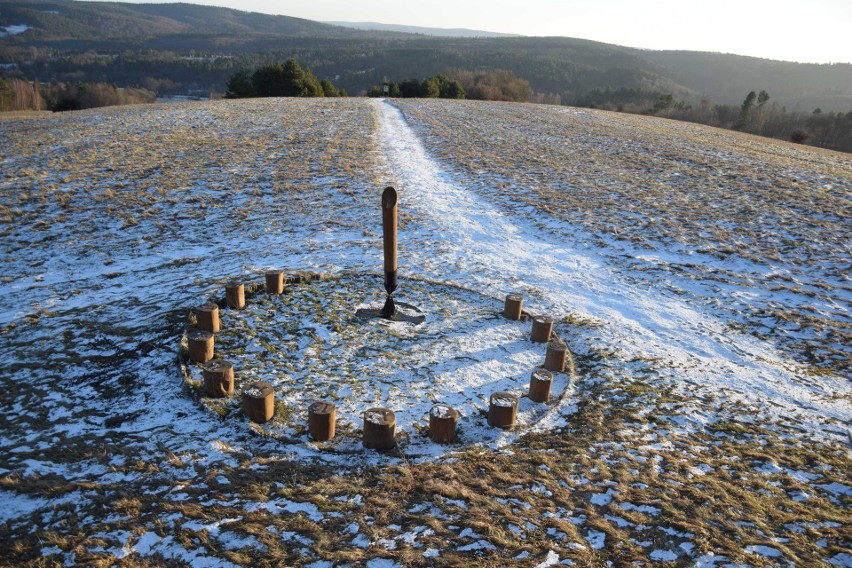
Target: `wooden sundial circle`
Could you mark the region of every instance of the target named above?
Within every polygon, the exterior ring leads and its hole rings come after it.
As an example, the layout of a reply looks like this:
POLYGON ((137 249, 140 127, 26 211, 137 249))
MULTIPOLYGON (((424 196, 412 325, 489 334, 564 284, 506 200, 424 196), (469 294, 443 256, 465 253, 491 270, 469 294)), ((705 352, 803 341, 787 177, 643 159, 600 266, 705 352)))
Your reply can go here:
POLYGON ((444 306, 448 309, 429 310, 430 326, 398 325, 392 322, 421 323, 426 316, 413 305, 397 302, 394 319, 382 318, 376 305, 370 325, 352 315, 354 303, 375 292, 375 275, 352 272, 334 276, 284 269, 260 273, 261 282, 241 282, 247 300, 241 309, 226 308, 227 298, 223 296, 195 309, 196 314, 219 306, 224 316, 212 355, 212 333, 188 327, 185 333, 184 379, 196 389, 207 408, 229 418, 240 405, 256 431, 291 443, 298 439, 312 443, 318 457, 326 453, 351 452, 358 441, 365 450, 390 451, 398 444, 396 428, 400 428, 406 454, 427 456, 429 444, 459 445, 497 439, 501 430, 523 432, 546 417, 569 392, 573 365, 568 365, 569 350, 553 325, 557 318, 514 311, 507 318, 500 299, 451 283, 411 278, 405 286, 412 302, 425 306, 444 306), (510 345, 504 354, 480 357, 489 345, 510 345), (480 437, 464 433, 472 424, 493 426, 480 437), (484 402, 488 411, 487 418, 480 414, 484 402), (470 383, 462 389, 459 376, 470 383), (530 333, 537 322, 543 329, 530 333), (194 358, 189 348, 198 346, 194 358))
POLYGON ((484 401, 488 401, 487 424, 502 431, 539 423, 569 390, 570 381, 553 373, 574 374, 567 346, 554 328, 554 317, 524 311, 522 294, 507 294, 501 315, 495 298, 451 283, 411 278, 406 287, 409 301, 430 307, 430 326, 421 326, 427 315, 412 303, 395 302, 392 297, 398 286, 397 241, 397 192, 390 186, 381 194, 385 304, 364 304, 352 315, 353 308, 364 296, 375 297, 375 275, 351 272, 337 276, 267 269, 264 282, 227 281, 224 298, 198 306, 189 321, 201 329, 189 329, 185 334, 186 355, 185 380, 202 392, 205 406, 226 417, 238 402, 257 431, 292 441, 292 432, 301 432, 322 451, 350 448, 360 415, 363 448, 383 452, 395 449, 397 419, 403 424, 402 439, 411 443, 408 427, 428 420, 428 444, 460 444, 456 428, 477 420, 484 401), (522 396, 536 404, 525 406, 519 418, 519 403, 522 396), (426 416, 421 413, 427 402, 432 408, 426 416), (203 381, 191 379, 200 372, 203 381), (522 378, 529 377, 528 391, 522 378), (498 344, 502 350, 488 350, 498 344))

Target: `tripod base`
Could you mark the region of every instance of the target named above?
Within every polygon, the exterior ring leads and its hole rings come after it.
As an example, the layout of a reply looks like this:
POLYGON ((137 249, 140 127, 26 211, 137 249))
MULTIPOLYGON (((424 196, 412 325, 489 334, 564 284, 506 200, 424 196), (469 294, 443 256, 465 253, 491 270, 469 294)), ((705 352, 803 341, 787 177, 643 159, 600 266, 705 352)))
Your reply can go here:
POLYGON ((357 310, 355 316, 360 319, 364 320, 379 319, 391 322, 401 322, 416 325, 425 322, 425 315, 416 306, 401 302, 394 302, 389 297, 383 308, 363 308, 357 310), (385 315, 385 309, 389 301, 392 303, 394 310, 391 315, 385 315))
POLYGON ((391 319, 395 315, 396 311, 396 307, 393 300, 392 296, 388 295, 385 303, 381 311, 381 316, 387 319, 391 319))

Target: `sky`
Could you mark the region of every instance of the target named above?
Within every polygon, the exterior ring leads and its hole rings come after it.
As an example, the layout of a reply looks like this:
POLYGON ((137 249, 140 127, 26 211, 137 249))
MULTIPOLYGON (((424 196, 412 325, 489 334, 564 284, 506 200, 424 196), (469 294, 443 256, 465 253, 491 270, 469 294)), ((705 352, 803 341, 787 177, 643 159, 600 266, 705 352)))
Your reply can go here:
MULTIPOLYGON (((852 62, 852 0, 634 0, 434 0, 427 2, 411 2, 399 0, 184 0, 194 3, 229 7, 242 10, 284 15, 322 21, 373 22, 447 28, 466 28, 531 36, 565 36, 646 49, 674 49, 718 52, 811 63, 852 62)), ((160 0, 131 0, 136 3, 160 0)))

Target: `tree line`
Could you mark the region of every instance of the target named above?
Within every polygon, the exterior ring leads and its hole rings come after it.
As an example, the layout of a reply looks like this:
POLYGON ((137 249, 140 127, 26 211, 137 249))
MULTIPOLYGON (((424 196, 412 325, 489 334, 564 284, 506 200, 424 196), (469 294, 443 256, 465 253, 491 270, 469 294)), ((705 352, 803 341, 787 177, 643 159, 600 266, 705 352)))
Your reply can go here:
POLYGON ((120 88, 113 84, 101 83, 84 83, 68 84, 64 83, 42 84, 36 81, 30 82, 24 79, 16 78, 14 79, 0 79, 0 111, 49 110, 56 112, 120 105, 148 103, 154 102, 156 98, 155 93, 146 89, 120 88))
POLYGON ((591 91, 575 102, 577 106, 656 116, 696 123, 804 144, 846 152, 852 152, 852 112, 824 112, 818 108, 811 113, 798 111, 788 111, 785 106, 771 101, 771 97, 766 90, 750 91, 740 105, 713 104, 709 97, 704 97, 696 104, 683 100, 678 100, 673 94, 632 88, 617 89, 597 89, 591 91))
POLYGON ((369 89, 367 95, 373 97, 382 96, 408 98, 442 98, 526 102, 530 101, 533 96, 533 91, 528 81, 517 77, 508 70, 470 71, 459 69, 450 69, 444 74, 433 75, 421 81, 414 78, 404 80, 400 83, 385 81, 382 86, 375 85, 369 89))
POLYGON ((233 99, 237 98, 260 97, 330 97, 347 96, 346 92, 337 89, 329 80, 325 79, 319 82, 309 69, 303 69, 294 58, 290 58, 283 64, 274 61, 252 72, 247 69, 242 69, 233 74, 227 83, 225 97, 233 99))

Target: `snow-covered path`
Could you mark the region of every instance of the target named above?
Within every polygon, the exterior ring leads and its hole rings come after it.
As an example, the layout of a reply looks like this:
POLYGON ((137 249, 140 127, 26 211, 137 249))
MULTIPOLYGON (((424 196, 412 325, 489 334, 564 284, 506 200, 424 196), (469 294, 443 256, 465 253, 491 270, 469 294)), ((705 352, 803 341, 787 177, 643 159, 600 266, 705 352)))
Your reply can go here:
MULTIPOLYGON (((513 291, 524 291, 530 311, 551 313, 558 319, 570 313, 602 323, 600 343, 621 351, 625 360, 656 360, 661 372, 677 379, 688 390, 705 386, 715 394, 727 394, 773 414, 795 419, 815 433, 847 436, 835 426, 824 426, 823 418, 852 422, 852 409, 830 394, 846 388, 836 379, 810 377, 770 345, 751 336, 730 331, 722 320, 702 312, 664 289, 639 282, 595 250, 571 245, 594 240, 576 228, 554 220, 537 225, 466 188, 462 182, 445 173, 395 107, 386 102, 376 102, 381 118, 379 140, 400 195, 400 207, 413 217, 400 236, 402 272, 455 282, 500 295, 513 291)), ((571 349, 584 349, 568 339, 571 349)))

